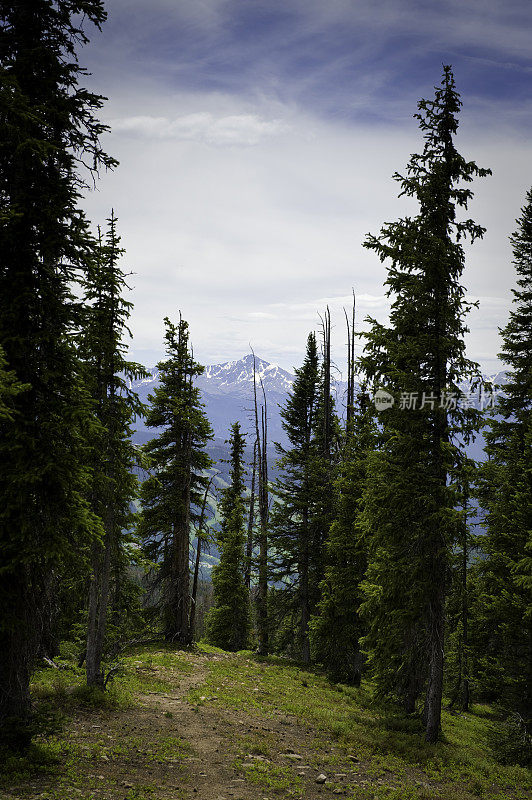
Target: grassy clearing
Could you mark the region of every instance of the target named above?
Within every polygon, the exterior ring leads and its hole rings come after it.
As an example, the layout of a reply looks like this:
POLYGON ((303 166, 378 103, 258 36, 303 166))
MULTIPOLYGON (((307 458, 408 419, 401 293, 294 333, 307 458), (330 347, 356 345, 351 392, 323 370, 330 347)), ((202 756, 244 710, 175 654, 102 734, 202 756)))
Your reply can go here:
MULTIPOLYGON (((322 675, 301 670, 296 666, 276 658, 256 659, 249 653, 241 653, 233 658, 210 663, 207 684, 190 692, 190 700, 200 706, 210 702, 264 719, 283 717, 302 723, 314 732, 312 747, 315 753, 314 761, 333 773, 344 766, 354 777, 346 795, 353 800, 366 799, 369 785, 374 797, 390 800, 432 800, 451 797, 455 800, 471 800, 478 797, 506 800, 530 797, 532 788, 530 773, 524 768, 499 765, 492 757, 486 740, 494 717, 488 707, 476 705, 469 714, 452 715, 445 711, 443 721, 444 740, 435 746, 425 744, 418 722, 403 718, 373 701, 371 687, 354 688, 332 684, 322 675)), ((260 775, 262 767, 253 770, 260 775)))
POLYGON ((211 797, 279 797, 312 800, 338 795, 350 800, 522 800, 532 797, 532 780, 525 769, 500 765, 492 758, 487 739, 495 718, 489 707, 477 705, 470 714, 444 714, 444 740, 436 746, 425 745, 418 721, 405 718, 375 702, 369 685, 358 689, 332 684, 322 675, 277 658, 259 659, 249 652, 231 654, 206 646, 192 654, 157 645, 135 649, 122 659, 122 668, 106 694, 86 690, 83 671, 68 662, 65 669, 45 669, 36 674, 32 691, 40 714, 39 733, 27 755, 0 758, 0 798, 36 800, 173 800, 193 796, 187 781, 192 767, 197 772, 210 766, 200 763, 193 745, 208 736, 221 736, 213 746, 210 778, 226 782, 211 797), (199 668, 207 676, 202 684, 187 691, 181 682, 199 668), (189 733, 184 733, 178 709, 188 708, 189 733), (318 773, 326 774, 326 784, 316 785, 318 773), (179 737, 192 733, 192 746, 179 737))

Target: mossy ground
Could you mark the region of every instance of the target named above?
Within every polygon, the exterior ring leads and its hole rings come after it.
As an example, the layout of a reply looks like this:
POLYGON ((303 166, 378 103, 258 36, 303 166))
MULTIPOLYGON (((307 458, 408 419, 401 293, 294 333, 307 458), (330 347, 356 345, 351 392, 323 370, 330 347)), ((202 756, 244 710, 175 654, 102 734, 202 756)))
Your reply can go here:
POLYGON ((526 769, 499 765, 491 755, 487 738, 495 717, 490 708, 476 704, 468 714, 444 714, 442 741, 435 746, 426 744, 416 721, 405 719, 374 701, 370 686, 357 689, 331 683, 322 675, 275 658, 259 659, 248 652, 229 654, 210 648, 186 652, 153 646, 130 653, 106 695, 84 690, 82 672, 76 668, 42 670, 34 676, 34 696, 41 715, 41 731, 26 756, 9 756, 0 769, 0 797, 15 800, 39 798, 43 800, 181 800, 192 796, 204 800, 246 800, 281 797, 311 800, 336 795, 355 800, 519 800, 532 797, 532 781, 526 769), (324 783, 315 782, 320 774, 327 776, 324 783))

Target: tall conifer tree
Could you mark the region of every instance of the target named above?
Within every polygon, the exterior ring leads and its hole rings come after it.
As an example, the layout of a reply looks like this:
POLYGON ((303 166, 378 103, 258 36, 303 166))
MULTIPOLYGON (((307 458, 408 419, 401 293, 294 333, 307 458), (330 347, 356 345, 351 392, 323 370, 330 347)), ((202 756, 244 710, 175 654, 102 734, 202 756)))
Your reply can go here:
POLYGON ((104 676, 102 665, 112 580, 117 584, 117 573, 123 570, 125 535, 135 519, 130 507, 138 489, 134 468, 139 465, 139 453, 131 440, 132 424, 136 416, 143 413, 144 407, 131 387, 131 381, 149 375, 142 366, 125 358, 127 323, 133 305, 123 297, 127 279, 118 262, 123 252, 116 229, 116 218, 112 211, 104 241, 99 235, 85 281, 86 321, 80 343, 80 354, 84 363, 85 384, 93 399, 96 418, 99 424, 92 439, 90 502, 93 511, 102 520, 104 541, 95 541, 92 546, 89 598, 86 664, 88 685, 104 687, 104 676))
POLYGON ((283 427, 290 443, 290 448, 276 444, 280 457, 279 464, 281 475, 275 486, 276 501, 272 513, 272 538, 275 554, 272 558, 274 579, 285 581, 285 588, 282 595, 276 594, 285 608, 285 613, 291 615, 297 628, 296 639, 303 663, 310 663, 310 645, 308 628, 316 592, 312 582, 316 580, 316 572, 312 559, 314 549, 312 524, 317 500, 316 467, 316 429, 318 418, 320 383, 319 359, 315 335, 311 333, 308 338, 305 360, 301 367, 295 370, 295 380, 289 397, 282 411, 283 427))
POLYGON ((106 18, 101 0, 37 0, 33 2, 2 2, 0 9, 0 253, 0 339, 9 367, 28 389, 13 399, 13 422, 0 421, 0 494, 5 499, 0 509, 0 548, 3 554, 0 587, 0 727, 7 738, 11 720, 19 730, 18 743, 26 742, 25 724, 30 714, 29 681, 36 653, 50 625, 49 600, 54 595, 54 576, 62 558, 80 547, 97 527, 85 501, 87 486, 86 455, 82 430, 86 430, 90 409, 79 379, 79 366, 70 334, 78 322, 77 306, 70 289, 85 265, 90 243, 85 218, 76 206, 84 184, 78 169, 84 163, 92 173, 115 163, 102 150, 98 139, 104 129, 95 116, 104 99, 78 86, 82 72, 75 49, 89 40, 82 26, 93 23, 98 29, 106 18))
POLYGON ((243 649, 247 646, 250 629, 249 593, 245 583, 245 560, 244 547, 246 535, 245 530, 245 503, 244 499, 245 483, 244 457, 245 439, 238 422, 231 426, 230 442, 230 484, 223 492, 220 505, 221 525, 217 538, 220 555, 220 563, 213 568, 212 575, 214 594, 214 606, 208 617, 208 637, 212 644, 231 651, 243 649))
POLYGON ((359 685, 361 678, 363 659, 360 643, 364 629, 359 613, 359 607, 362 600, 361 586, 367 565, 366 544, 360 517, 368 454, 375 445, 374 413, 365 390, 361 390, 357 402, 352 403, 340 467, 340 474, 335 489, 337 496, 337 516, 331 526, 327 540, 325 576, 321 584, 321 597, 311 624, 311 639, 314 658, 324 665, 332 680, 359 685))
POLYGON ((203 473, 213 464, 204 448, 207 441, 212 438, 212 431, 201 402, 199 390, 194 384, 194 379, 202 373, 204 368, 194 360, 189 344, 188 323, 181 318, 177 326, 165 317, 167 359, 157 365, 160 383, 150 398, 151 403, 146 420, 149 427, 163 430, 144 447, 151 461, 152 474, 141 486, 142 513, 138 530, 145 542, 148 555, 158 566, 156 581, 159 593, 158 605, 161 613, 163 631, 166 639, 186 646, 192 640, 189 621, 190 603, 190 525, 192 517, 197 517, 208 480, 203 473))
POLYGON ((384 440, 383 449, 370 460, 366 500, 366 523, 371 551, 366 584, 367 646, 380 690, 400 696, 409 711, 425 686, 424 721, 427 741, 434 742, 439 737, 443 678, 445 601, 449 551, 458 533, 459 517, 455 509, 457 497, 451 479, 464 455, 455 442, 455 433, 465 439, 478 425, 478 410, 455 403, 461 379, 478 375, 478 367, 465 357, 465 291, 460 281, 464 265, 463 239, 482 237, 484 230, 471 220, 458 221, 457 209, 466 208, 473 192, 458 185, 489 173, 461 157, 454 143, 461 103, 450 67, 446 66, 434 100, 420 100, 416 116, 426 142, 422 154, 411 156, 405 175, 395 175, 402 193, 418 201, 419 214, 385 225, 378 236, 369 236, 364 246, 374 250, 382 261, 390 261, 387 283, 392 302, 389 328, 372 321, 361 363, 368 380, 386 388, 396 399, 396 405, 381 412, 384 440))
POLYGON ((484 618, 483 652, 488 661, 485 667, 498 687, 499 697, 506 706, 521 712, 528 724, 532 725, 532 441, 532 190, 529 190, 517 228, 511 239, 515 267, 518 275, 517 288, 513 290, 514 300, 508 323, 502 331, 503 343, 501 357, 508 367, 507 381, 486 435, 488 460, 481 468, 480 500, 486 510, 487 534, 481 545, 487 557, 481 564, 482 609, 484 618))

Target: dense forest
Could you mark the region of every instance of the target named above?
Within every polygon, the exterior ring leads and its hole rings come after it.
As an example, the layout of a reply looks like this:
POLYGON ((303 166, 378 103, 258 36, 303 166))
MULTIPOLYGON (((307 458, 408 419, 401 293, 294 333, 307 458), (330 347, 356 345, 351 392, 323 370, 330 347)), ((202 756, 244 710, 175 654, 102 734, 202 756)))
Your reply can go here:
POLYGON ((345 315, 347 393, 337 397, 331 353, 331 313, 326 308, 307 338, 305 356, 281 412, 285 442, 269 441, 267 397, 258 374, 250 401, 254 417, 249 434, 236 421, 227 432, 225 486, 217 489, 208 447, 213 435, 196 381, 204 369, 195 359, 185 309, 169 308, 158 384, 145 406, 132 388, 147 368, 128 360, 130 300, 118 212, 110 209, 108 221, 89 221, 82 210, 82 195, 102 171, 118 167, 99 142, 106 129, 97 116, 105 99, 84 89, 78 49, 106 19, 100 0, 39 0, 33 4, 2 2, 0 127, 0 739, 2 751, 25 752, 38 732, 31 681, 43 663, 57 668, 69 653, 94 696, 107 692, 129 647, 156 641, 186 651, 201 641, 225 651, 277 656, 348 687, 371 687, 374 698, 410 724, 418 737, 435 746, 441 737, 442 707, 461 714, 480 701, 497 708, 496 755, 508 764, 531 764, 532 721, 532 191, 515 201, 517 221, 511 241, 516 280, 510 317, 501 332, 505 384, 493 387, 466 353, 468 303, 464 244, 482 238, 485 228, 466 216, 474 181, 489 177, 490 170, 464 158, 454 146, 462 106, 451 66, 446 66, 432 97, 418 102, 419 149, 395 177, 399 192, 417 206, 414 214, 386 223, 363 243, 387 268, 385 290, 392 304, 388 324, 368 318, 362 333, 355 299, 345 315), (209 581, 200 576, 201 555, 213 545, 218 556, 209 581), (482 463, 468 457, 467 446, 482 430, 487 445, 482 463), (144 446, 133 444, 131 432, 141 416, 153 436, 144 446), (268 453, 274 444, 277 452, 274 477, 268 453))

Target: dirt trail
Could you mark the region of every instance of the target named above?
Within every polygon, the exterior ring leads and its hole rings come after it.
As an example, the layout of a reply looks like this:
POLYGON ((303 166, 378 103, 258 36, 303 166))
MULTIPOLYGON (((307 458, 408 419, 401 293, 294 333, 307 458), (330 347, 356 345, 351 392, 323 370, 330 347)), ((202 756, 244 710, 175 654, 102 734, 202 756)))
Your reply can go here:
POLYGON ((329 781, 326 786, 315 782, 320 772, 319 756, 311 731, 282 714, 267 718, 220 706, 207 688, 197 703, 189 695, 192 689, 202 690, 211 660, 232 659, 230 654, 214 655, 182 651, 175 654, 181 663, 162 667, 138 662, 138 670, 166 682, 169 690, 138 694, 136 705, 120 711, 78 709, 63 735, 68 741, 67 753, 63 748, 63 765, 57 774, 34 774, 30 779, 24 778, 7 791, 0 789, 0 800, 166 800, 184 800, 190 798, 205 800, 269 800, 292 797, 312 800, 343 793, 329 781))
POLYGON ((310 733, 282 715, 275 719, 262 720, 237 710, 217 707, 208 704, 196 706, 187 701, 187 695, 191 689, 202 687, 207 673, 208 661, 232 657, 228 655, 216 656, 193 655, 189 657, 194 669, 192 675, 181 677, 175 691, 164 695, 156 694, 142 695, 140 700, 144 709, 155 717, 152 723, 155 730, 161 723, 161 715, 175 733, 187 746, 183 767, 180 797, 198 797, 204 800, 254 800, 293 796, 287 790, 261 785, 250 781, 246 768, 272 765, 272 759, 242 749, 242 741, 265 739, 277 753, 273 761, 283 770, 293 772, 295 781, 307 783, 304 795, 307 800, 324 796, 325 787, 314 782, 320 771, 306 763, 301 754, 309 744, 310 733), (170 719, 163 715, 172 714, 170 719), (238 767, 243 762, 244 769, 238 767))

